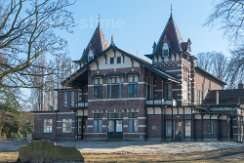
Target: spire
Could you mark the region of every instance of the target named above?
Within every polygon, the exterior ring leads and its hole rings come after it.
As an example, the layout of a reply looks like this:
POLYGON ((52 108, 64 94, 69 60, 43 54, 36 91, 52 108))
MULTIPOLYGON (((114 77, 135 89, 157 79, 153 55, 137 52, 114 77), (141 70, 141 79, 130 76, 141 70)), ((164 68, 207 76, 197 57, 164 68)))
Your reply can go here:
POLYGON ((84 51, 80 60, 81 62, 86 63, 88 59, 88 55, 91 50, 94 53, 94 57, 98 56, 101 52, 108 48, 108 44, 103 32, 100 28, 100 14, 98 17, 98 24, 93 34, 93 35, 84 51))
POLYGON ((114 39, 112 34, 111 39, 111 45, 116 45, 114 43, 114 39))
POLYGON ((172 17, 172 13, 173 9, 172 6, 172 2, 170 8, 170 14, 171 12, 170 16, 172 17))
POLYGON ((97 18, 98 20, 98 25, 100 29, 100 13, 99 13, 97 18))
POLYGON ((183 51, 181 45, 181 44, 183 41, 182 37, 181 36, 180 32, 173 18, 172 13, 172 5, 171 8, 171 14, 165 27, 163 33, 162 33, 160 38, 155 49, 155 53, 160 54, 162 53, 162 49, 164 42, 168 42, 171 48, 171 51, 174 52, 179 52, 183 51))

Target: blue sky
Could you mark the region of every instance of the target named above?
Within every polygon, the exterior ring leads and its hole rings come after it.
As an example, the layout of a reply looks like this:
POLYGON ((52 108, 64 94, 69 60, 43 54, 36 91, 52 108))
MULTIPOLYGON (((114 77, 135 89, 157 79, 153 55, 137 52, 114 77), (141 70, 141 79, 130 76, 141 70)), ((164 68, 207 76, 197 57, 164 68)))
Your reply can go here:
POLYGON ((68 34, 63 32, 59 34, 68 41, 69 54, 73 60, 80 58, 84 48, 86 47, 96 27, 98 14, 101 14, 101 27, 104 32, 108 42, 110 42, 111 35, 113 35, 115 43, 121 49, 139 56, 146 54, 151 53, 153 42, 158 40, 165 26, 170 15, 170 5, 173 4, 173 17, 180 30, 182 36, 185 41, 190 38, 192 42, 192 54, 196 54, 200 52, 215 51, 223 52, 224 54, 229 55, 229 51, 227 39, 223 37, 223 32, 217 27, 202 26, 214 9, 213 4, 213 0, 206 0, 202 1, 196 0, 135 0, 131 1, 127 0, 120 1, 112 0, 90 0, 88 1, 78 0, 76 4, 69 9, 74 13, 74 17, 77 25, 74 29, 74 34, 68 34))

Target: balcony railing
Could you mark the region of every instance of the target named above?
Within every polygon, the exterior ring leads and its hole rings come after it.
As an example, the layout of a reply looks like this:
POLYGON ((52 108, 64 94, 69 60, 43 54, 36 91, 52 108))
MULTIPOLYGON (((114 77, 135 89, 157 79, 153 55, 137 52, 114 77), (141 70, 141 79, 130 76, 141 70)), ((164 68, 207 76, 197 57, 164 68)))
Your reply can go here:
POLYGON ((146 100, 146 105, 153 106, 176 106, 176 100, 174 99, 158 99, 156 100, 146 100))
POLYGON ((86 108, 88 107, 88 102, 86 101, 81 101, 76 103, 75 102, 75 106, 71 106, 72 109, 78 109, 81 108, 79 109, 86 108))

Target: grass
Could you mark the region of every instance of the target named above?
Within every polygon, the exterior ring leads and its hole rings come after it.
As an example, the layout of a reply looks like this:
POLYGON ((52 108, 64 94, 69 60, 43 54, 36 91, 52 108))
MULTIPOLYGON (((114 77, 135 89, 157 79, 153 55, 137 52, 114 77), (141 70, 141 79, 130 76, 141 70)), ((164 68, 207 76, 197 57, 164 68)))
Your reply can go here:
MULTIPOLYGON (((145 154, 123 153, 105 153, 107 154, 99 153, 85 153, 83 154, 86 163, 93 162, 102 162, 106 163, 110 162, 121 162, 119 163, 126 162, 188 162, 193 163, 212 162, 216 163, 219 162, 221 163, 226 162, 244 162, 244 149, 243 147, 241 148, 219 150, 200 152, 187 153, 177 154, 166 154, 168 153, 162 154, 145 154)), ((0 152, 0 162, 15 162, 18 157, 18 152, 0 152)))

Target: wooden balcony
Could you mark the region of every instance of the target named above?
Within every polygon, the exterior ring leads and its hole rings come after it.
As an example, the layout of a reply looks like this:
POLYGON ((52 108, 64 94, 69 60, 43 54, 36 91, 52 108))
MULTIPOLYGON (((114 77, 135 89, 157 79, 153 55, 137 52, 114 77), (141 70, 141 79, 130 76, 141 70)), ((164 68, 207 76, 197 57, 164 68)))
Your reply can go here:
POLYGON ((176 104, 177 104, 175 99, 155 99, 153 100, 146 100, 145 104, 147 105, 145 106, 176 106, 176 104))

